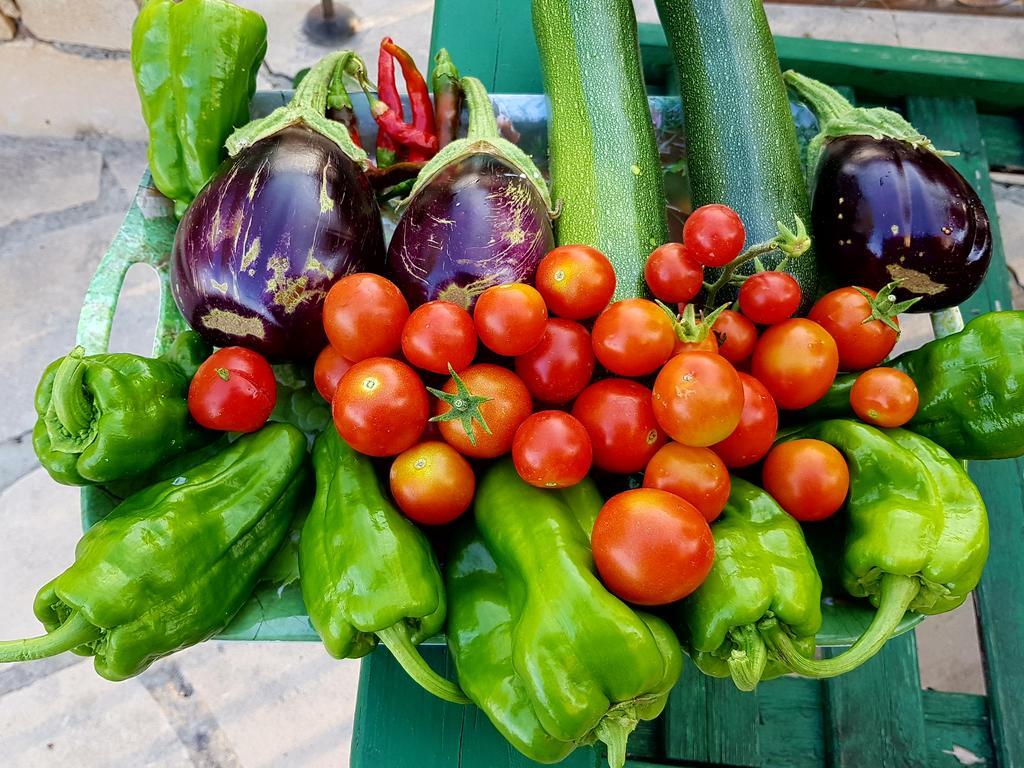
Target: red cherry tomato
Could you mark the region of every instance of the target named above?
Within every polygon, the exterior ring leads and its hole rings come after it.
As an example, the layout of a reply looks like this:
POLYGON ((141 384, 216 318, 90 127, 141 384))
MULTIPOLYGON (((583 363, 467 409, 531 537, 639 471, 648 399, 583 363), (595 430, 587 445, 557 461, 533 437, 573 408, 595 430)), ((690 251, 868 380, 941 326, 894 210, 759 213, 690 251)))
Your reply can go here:
POLYGON ((242 347, 226 347, 217 351, 201 364, 191 382, 188 394, 188 408, 193 419, 202 426, 214 430, 249 433, 260 429, 267 421, 276 403, 276 384, 271 366, 262 355, 242 347))
POLYGON ((810 439, 799 439, 779 444, 769 452, 762 469, 763 486, 785 511, 798 520, 804 522, 812 522, 828 518, 842 507, 849 488, 849 471, 843 456, 836 448, 822 441, 810 439))
POLYGON ((714 322, 712 331, 718 342, 718 353, 727 360, 735 365, 742 363, 749 359, 753 352, 757 339, 757 328, 750 320, 734 310, 724 310, 714 322))
POLYGON ((481 342, 495 353, 505 356, 517 356, 525 353, 538 344, 545 330, 548 314, 544 299, 536 289, 526 284, 515 283, 491 287, 483 292, 476 303, 473 316, 481 342))
POLYGON ((354 449, 367 455, 379 457, 396 455, 409 448, 419 440, 424 430, 429 414, 429 401, 425 387, 416 372, 406 364, 390 358, 376 357, 355 363, 342 378, 334 398, 332 410, 335 425, 341 437, 354 449))
POLYGON ((743 224, 736 212, 724 205, 713 204, 700 207, 689 216, 684 224, 683 235, 684 244, 690 257, 704 266, 719 267, 726 265, 741 254, 746 234, 743 224))
MULTIPOLYGON (((515 433, 522 422, 531 414, 533 407, 529 391, 521 379, 514 373, 500 366, 489 364, 476 364, 464 370, 459 376, 469 393, 474 396, 488 399, 479 405, 479 412, 486 424, 489 432, 476 419, 472 423, 472 439, 460 419, 440 421, 439 428, 443 439, 464 455, 475 458, 494 458, 511 450, 515 433)), ((448 414, 453 408, 446 402, 438 399, 434 413, 440 417, 448 414)), ((442 389, 448 394, 456 394, 457 386, 454 379, 449 379, 442 389)))
POLYGON ((408 304, 395 284, 376 274, 359 273, 344 277, 332 286, 325 299, 323 321, 328 340, 345 359, 356 362, 373 357, 394 355, 400 348, 403 327, 410 314, 408 304))
MULTIPOLYGON (((873 300, 878 295, 873 291, 861 288, 845 287, 828 293, 817 301, 807 317, 818 323, 835 339, 838 349, 840 371, 858 371, 876 366, 888 356, 898 340, 899 332, 877 319, 871 320, 872 312, 870 301, 859 291, 863 291, 873 300)), ((892 316, 890 321, 899 329, 898 317, 892 316)))
POLYGON ((725 439, 739 424, 743 405, 743 388, 737 372, 726 360, 718 355, 704 352, 687 352, 673 357, 658 374, 653 389, 653 406, 658 423, 672 439, 684 445, 705 447, 725 439))
POLYGON ((645 265, 645 280, 652 294, 665 303, 687 303, 693 300, 703 287, 704 274, 702 265, 688 255, 684 246, 680 243, 668 243, 653 250, 645 265))
POLYGON ((661 605, 674 602, 692 593, 708 576, 714 557, 714 543, 708 523, 694 506, 672 493, 654 489, 635 489, 618 494, 607 501, 598 515, 592 534, 592 546, 595 563, 601 578, 609 590, 624 600, 640 605, 661 605))
POLYGON ((779 408, 798 409, 807 407, 824 396, 833 382, 838 370, 838 352, 835 341, 820 325, 804 318, 794 318, 767 328, 757 342, 752 361, 752 374, 766 386, 779 408))
POLYGON ((535 413, 525 419, 516 432, 512 450, 513 462, 520 477, 528 483, 540 488, 563 488, 577 484, 586 476, 592 466, 592 451, 590 439, 582 423, 566 412, 549 410, 535 413))
POLYGON ((314 365, 314 383, 319 393, 328 403, 332 402, 334 394, 343 375, 351 367, 352 363, 341 356, 329 343, 319 354, 314 365))
POLYGON ((401 339, 402 352, 409 363, 418 368, 435 373, 448 374, 450 365, 457 373, 472 363, 477 351, 477 336, 473 319, 466 310, 454 304, 440 301, 432 301, 416 308, 405 323, 401 339))
POLYGON ((516 358, 515 363, 516 372, 526 385, 532 396, 540 402, 559 405, 569 402, 586 387, 592 378, 595 362, 590 335, 582 325, 574 321, 558 318, 548 320, 546 329, 539 342, 529 352, 516 358))
POLYGON ((416 522, 427 525, 441 525, 453 521, 466 511, 472 501, 475 490, 475 477, 471 466, 456 450, 446 443, 433 441, 418 444, 398 455, 392 464, 389 477, 392 496, 405 515, 416 522))
POLYGON ((707 336, 702 340, 698 342, 687 342, 677 338, 673 351, 673 355, 677 355, 683 352, 705 352, 717 354, 719 350, 719 346, 716 338, 713 332, 709 332, 707 336))
POLYGON ((637 377, 652 373, 665 363, 671 355, 677 339, 673 321, 663 309, 653 302, 642 299, 628 299, 611 304, 597 319, 593 328, 593 348, 599 362, 611 372, 622 376, 637 377))
POLYGON ((535 279, 535 284, 552 314, 568 319, 581 320, 595 317, 608 305, 614 293, 616 282, 614 269, 608 259, 599 251, 587 245, 565 245, 552 250, 540 262, 535 279))
POLYGON ((912 419, 918 409, 919 395, 915 382, 907 374, 892 368, 881 367, 866 371, 857 378, 851 390, 850 399, 853 410, 861 420, 880 427, 891 428, 902 426, 912 419))
POLYGON ((791 317, 798 309, 801 299, 801 292, 798 282, 790 275, 783 272, 766 271, 752 275, 745 280, 739 291, 739 307, 742 313, 753 322, 762 325, 774 325, 791 317))
POLYGON ((739 375, 744 391, 744 402, 740 421, 735 430, 724 440, 711 447, 730 469, 745 467, 755 463, 765 456, 770 449, 776 437, 778 426, 778 410, 770 394, 763 384, 755 378, 741 371, 739 375))
POLYGON ((643 481, 643 487, 667 491, 676 495, 693 505, 709 523, 714 521, 721 513, 729 497, 731 486, 728 470, 719 456, 709 449, 686 446, 672 442, 663 446, 653 457, 647 467, 643 481))
POLYGON ((607 471, 625 474, 642 471, 667 438, 658 425, 654 415, 651 390, 637 382, 625 379, 611 378, 592 383, 581 392, 573 405, 572 414, 584 425, 591 440, 594 465, 607 471))

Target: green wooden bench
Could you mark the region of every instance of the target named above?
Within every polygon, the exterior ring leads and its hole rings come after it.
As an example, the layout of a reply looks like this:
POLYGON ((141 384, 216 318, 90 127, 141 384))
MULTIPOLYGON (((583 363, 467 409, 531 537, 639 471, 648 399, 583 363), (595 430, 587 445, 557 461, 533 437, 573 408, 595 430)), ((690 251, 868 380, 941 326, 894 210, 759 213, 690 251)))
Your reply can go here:
MULTIPOLYGON (((880 655, 855 673, 825 682, 786 678, 762 684, 755 693, 740 693, 731 682, 704 677, 689 667, 674 691, 664 716, 641 726, 631 739, 629 766, 694 765, 797 767, 959 766, 972 763, 969 755, 1002 768, 1024 764, 1024 601, 1024 460, 972 464, 970 471, 986 497, 991 519, 991 556, 976 598, 988 696, 922 690, 913 631, 891 641, 880 655)), ((989 166, 1024 168, 1024 61, 789 38, 776 39, 782 64, 836 85, 851 87, 859 100, 889 104, 901 110, 939 146, 960 151, 952 163, 974 184, 994 219, 995 213, 989 166)), ((386 652, 380 649, 363 661, 351 755, 353 768, 509 768, 533 765, 505 742, 478 709, 441 703, 414 685, 386 652)), ((493 93, 542 93, 542 87, 530 19, 530 3, 525 0, 438 0, 434 9, 433 50, 446 46, 462 71, 478 76, 493 93)), ((657 25, 640 27, 645 75, 652 93, 675 92, 675 76, 662 31, 657 25)), ((984 287, 962 307, 965 316, 1012 307, 1001 241, 996 228, 992 267, 984 287)), ((595 768, 605 760, 601 749, 579 749, 561 765, 595 768)), ((435 668, 453 675, 445 648, 424 649, 435 668)))

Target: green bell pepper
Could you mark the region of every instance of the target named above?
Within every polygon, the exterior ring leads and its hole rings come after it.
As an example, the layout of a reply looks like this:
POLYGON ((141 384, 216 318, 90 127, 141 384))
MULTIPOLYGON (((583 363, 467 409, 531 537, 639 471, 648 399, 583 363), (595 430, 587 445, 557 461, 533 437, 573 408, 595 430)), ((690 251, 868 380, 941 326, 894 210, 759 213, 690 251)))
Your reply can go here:
POLYGON ((717 677, 731 677, 740 690, 752 690, 760 680, 774 678, 791 671, 777 655, 768 651, 757 625, 763 619, 774 616, 804 655, 814 656, 815 635, 822 625, 821 601, 822 583, 799 524, 763 489, 734 476, 729 499, 720 517, 711 525, 715 543, 715 559, 707 578, 696 591, 678 604, 680 639, 694 663, 706 674, 717 677))
POLYGON ((636 612, 607 591, 597 577, 588 539, 601 502, 587 483, 557 493, 534 488, 519 478, 510 460, 490 468, 478 488, 474 509, 482 545, 471 544, 454 553, 449 583, 453 605, 448 630, 459 678, 467 693, 519 750, 533 759, 549 762, 570 753, 577 745, 603 741, 608 747, 608 762, 614 768, 624 765, 627 738, 639 720, 654 719, 663 709, 682 668, 682 653, 673 631, 660 618, 636 612))
POLYGON ((317 492, 299 539, 300 586, 313 628, 318 632, 329 654, 336 658, 358 658, 370 652, 379 640, 391 651, 400 665, 422 687, 441 698, 458 703, 469 702, 459 688, 430 669, 414 645, 438 633, 443 627, 447 607, 441 573, 430 545, 421 531, 399 512, 383 494, 371 460, 347 446, 331 426, 318 437, 312 450, 317 492))
POLYGON ((851 420, 829 420, 802 428, 784 439, 815 438, 831 444, 843 453, 850 469, 850 490, 846 506, 849 526, 842 556, 842 576, 845 589, 854 597, 867 598, 878 608, 870 625, 849 649, 838 656, 822 660, 809 659, 796 648, 789 632, 774 618, 765 619, 758 625, 770 647, 797 673, 814 677, 832 677, 854 669, 880 650, 908 610, 930 615, 946 612, 962 604, 978 583, 988 554, 988 522, 983 500, 961 463, 934 442, 904 429, 883 430, 851 420))
MULTIPOLYGON (((962 331, 927 343, 918 349, 903 354, 884 364, 908 374, 919 388, 919 408, 906 428, 930 438, 958 459, 973 460, 1015 458, 1024 455, 1024 311, 1004 311, 984 314, 968 322, 962 331)), ((850 394, 858 373, 840 375, 824 398, 809 409, 805 414, 814 418, 851 416, 850 394)))
POLYGON ((34 639, 0 642, 0 662, 39 659, 69 650, 95 657, 96 672, 114 682, 139 674, 155 660, 206 639, 224 628, 252 593, 261 571, 284 541, 296 506, 309 485, 306 436, 290 425, 275 424, 237 440, 218 455, 175 478, 160 482, 128 498, 84 534, 77 546, 75 563, 38 591, 33 610, 49 633, 34 639))
POLYGON ((33 431, 33 446, 41 464, 57 482, 69 485, 101 484, 145 474, 167 460, 205 445, 217 437, 217 433, 200 428, 190 417, 187 401, 188 386, 199 360, 209 354, 209 347, 192 331, 180 335, 166 355, 156 360, 126 353, 116 353, 85 356, 81 346, 47 366, 34 397, 38 418, 33 431))
POLYGON ((132 29, 131 61, 144 118, 149 130, 148 161, 156 188, 174 202, 178 219, 224 159, 224 143, 234 129, 249 122, 249 102, 255 90, 256 76, 266 51, 266 23, 259 14, 223 0, 146 0, 132 29))

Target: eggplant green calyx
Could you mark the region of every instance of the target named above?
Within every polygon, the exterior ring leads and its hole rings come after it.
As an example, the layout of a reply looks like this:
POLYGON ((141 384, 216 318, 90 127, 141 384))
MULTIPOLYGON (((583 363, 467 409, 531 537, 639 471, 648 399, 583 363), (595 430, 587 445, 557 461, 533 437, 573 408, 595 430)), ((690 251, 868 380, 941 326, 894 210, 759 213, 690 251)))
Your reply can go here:
POLYGON ((473 395, 451 365, 449 363, 449 372, 456 387, 455 394, 427 386, 428 392, 437 397, 450 406, 450 410, 442 414, 432 417, 429 421, 442 422, 459 420, 472 446, 476 446, 476 437, 473 422, 477 421, 488 435, 492 433, 479 407, 493 398, 473 395))
POLYGON ((365 72, 365 64, 353 51, 339 51, 327 55, 316 64, 302 80, 289 104, 279 108, 266 117, 253 121, 234 132, 227 140, 226 146, 231 157, 261 140, 292 126, 303 125, 333 141, 345 154, 364 170, 370 165, 366 152, 355 144, 345 126, 326 117, 329 98, 332 94, 336 102, 338 97, 337 77, 340 73, 365 72))
POLYGON ((867 300, 871 313, 861 324, 867 324, 876 320, 881 322, 893 330, 899 335, 901 330, 895 319, 899 314, 905 312, 916 303, 921 300, 922 296, 918 296, 902 302, 897 302, 894 291, 903 280, 897 280, 889 283, 879 290, 874 298, 868 292, 861 288, 855 286, 855 290, 867 300))
POLYGON ((824 146, 830 139, 851 135, 867 135, 877 140, 889 138, 904 142, 914 147, 927 150, 940 157, 954 156, 959 153, 937 149, 928 138, 916 130, 912 124, 896 112, 883 108, 857 108, 834 89, 825 84, 789 69, 783 76, 785 83, 815 114, 819 120, 820 130, 808 145, 807 164, 809 178, 814 179, 824 146))
POLYGON ((519 171, 532 182, 552 219, 556 217, 547 185, 542 175, 530 157, 513 143, 501 138, 490 98, 480 80, 469 76, 461 78, 460 82, 469 113, 469 125, 467 135, 464 139, 458 139, 443 147, 424 167, 419 174, 407 202, 434 179, 443 169, 472 155, 481 154, 491 154, 519 171))

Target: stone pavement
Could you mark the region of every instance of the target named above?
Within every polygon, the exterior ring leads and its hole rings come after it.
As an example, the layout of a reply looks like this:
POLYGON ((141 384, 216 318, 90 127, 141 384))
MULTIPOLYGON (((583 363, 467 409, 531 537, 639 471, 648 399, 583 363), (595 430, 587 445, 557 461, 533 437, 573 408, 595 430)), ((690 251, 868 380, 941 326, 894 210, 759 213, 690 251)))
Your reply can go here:
MULTIPOLYGON (((0 639, 38 633, 30 602, 37 588, 71 561, 79 533, 78 491, 53 484, 36 463, 28 438, 34 419, 32 395, 40 370, 72 345, 82 295, 96 265, 117 227, 145 164, 145 143, 127 60, 128 32, 135 9, 134 0, 0 0, 0 223, 0 327, 4 327, 5 396, 0 403, 0 601, 0 639)), ((331 660, 317 644, 208 643, 165 660, 137 679, 113 685, 95 676, 89 661, 72 655, 0 669, 0 765, 12 768, 61 764, 85 768, 133 766, 282 766, 286 768, 347 765, 358 664, 331 660)), ((770 14, 777 33, 1020 56, 1021 23, 963 17, 772 6, 770 14)), ((983 681, 970 606, 947 616, 929 619, 918 632, 923 683, 946 690, 981 692, 983 681)), ((362 26, 352 45, 372 62, 380 35, 391 34, 423 61, 428 47, 432 0, 352 0, 362 26)), ((284 87, 296 72, 324 52, 303 39, 299 26, 312 0, 242 0, 268 17, 271 47, 260 79, 262 87, 284 87)), ((155 277, 142 265, 129 271, 114 326, 112 349, 147 353, 158 299, 155 277)), ((1000 185, 998 208, 1011 263, 1024 281, 1024 186, 1000 185)), ((925 319, 910 322, 903 345, 917 344, 928 330, 925 319)), ((641 20, 653 20, 653 4, 648 0, 637 4, 641 20)), ((1018 306, 1024 306, 1024 291, 1017 285, 1018 306)))

